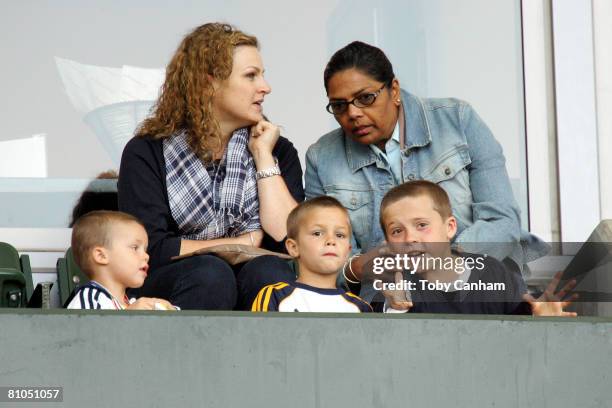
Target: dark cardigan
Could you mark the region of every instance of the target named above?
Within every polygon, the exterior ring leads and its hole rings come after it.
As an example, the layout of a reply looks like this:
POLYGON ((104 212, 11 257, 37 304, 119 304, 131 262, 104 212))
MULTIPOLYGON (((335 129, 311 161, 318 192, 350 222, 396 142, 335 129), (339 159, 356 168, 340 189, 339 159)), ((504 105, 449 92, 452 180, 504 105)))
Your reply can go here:
MULTIPOLYGON (((176 223, 171 214, 167 193, 165 164, 161 139, 134 137, 126 145, 122 155, 118 182, 119 210, 131 214, 143 222, 148 234, 149 244, 148 248, 151 268, 154 269, 169 262, 170 258, 179 254, 181 237, 176 223)), ((296 201, 300 202, 304 200, 304 191, 302 181, 302 171, 296 149, 290 141, 281 136, 278 140, 273 150, 273 155, 278 158, 281 173, 289 191, 296 201)), ((262 247, 275 251, 285 251, 283 242, 277 242, 265 233, 262 247)))

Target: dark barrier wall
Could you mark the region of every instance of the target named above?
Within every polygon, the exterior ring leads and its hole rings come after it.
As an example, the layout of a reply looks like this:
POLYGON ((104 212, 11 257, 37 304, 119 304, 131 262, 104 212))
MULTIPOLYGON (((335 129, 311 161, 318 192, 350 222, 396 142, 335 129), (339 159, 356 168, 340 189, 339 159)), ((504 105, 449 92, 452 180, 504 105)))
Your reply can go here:
POLYGON ((103 312, 86 313, 10 311, 0 310, 0 386, 63 386, 63 403, 21 403, 15 406, 122 407, 414 407, 608 407, 612 402, 612 319, 557 319, 418 316, 358 316, 306 314, 262 315, 231 313, 180 312, 175 314, 103 312))

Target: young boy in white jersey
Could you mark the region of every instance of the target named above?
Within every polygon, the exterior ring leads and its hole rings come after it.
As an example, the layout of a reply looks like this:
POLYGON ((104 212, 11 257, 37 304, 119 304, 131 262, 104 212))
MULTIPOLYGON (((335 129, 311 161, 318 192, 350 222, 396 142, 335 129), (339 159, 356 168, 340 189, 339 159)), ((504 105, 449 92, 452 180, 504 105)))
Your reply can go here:
POLYGON ((67 309, 156 310, 172 310, 176 309, 166 300, 153 298, 143 298, 130 302, 126 294, 126 288, 137 288, 142 286, 147 275, 149 257, 146 251, 148 243, 147 233, 139 220, 128 214, 115 211, 93 211, 79 218, 73 227, 71 245, 75 262, 84 273, 90 278, 90 282, 78 288, 67 305, 67 309))
POLYGON ((338 272, 343 266, 347 259, 351 249, 350 241, 351 227, 347 211, 336 199, 326 196, 320 196, 301 203, 288 215, 286 248, 298 266, 298 277, 295 283, 282 282, 264 287, 259 293, 252 305, 252 311, 311 312, 368 312, 372 310, 369 304, 350 292, 346 292, 336 286, 338 272))
POLYGON ((411 265, 420 265, 412 270, 411 280, 412 290, 402 291, 386 291, 386 312, 460 313, 483 314, 530 314, 544 316, 575 316, 575 313, 562 310, 576 297, 562 301, 568 291, 574 287, 575 281, 570 281, 559 293, 554 293, 561 276, 557 274, 541 297, 536 299, 525 292, 525 284, 520 273, 504 267, 502 263, 492 257, 451 251, 450 241, 457 232, 457 222, 452 213, 450 201, 446 192, 438 185, 429 181, 419 180, 397 186, 387 192, 381 203, 380 222, 387 241, 392 249, 411 255, 416 262, 411 265))

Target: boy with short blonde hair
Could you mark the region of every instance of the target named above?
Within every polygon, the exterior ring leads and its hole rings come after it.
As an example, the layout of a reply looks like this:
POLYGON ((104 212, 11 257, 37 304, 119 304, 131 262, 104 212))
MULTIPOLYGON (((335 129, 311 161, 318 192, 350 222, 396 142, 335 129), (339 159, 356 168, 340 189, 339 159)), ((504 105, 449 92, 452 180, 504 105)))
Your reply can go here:
POLYGON ((147 275, 149 257, 146 251, 148 243, 147 233, 139 220, 128 214, 115 211, 95 211, 86 214, 77 220, 73 227, 71 246, 75 262, 84 273, 90 278, 90 282, 78 288, 68 303, 67 309, 108 309, 173 310, 176 309, 163 299, 143 298, 131 302, 126 295, 126 288, 137 288, 142 286, 147 275))
POLYGON ((562 301, 567 292, 573 288, 576 282, 570 281, 558 294, 554 293, 560 278, 560 273, 556 275, 542 296, 537 299, 526 293, 526 286, 520 273, 504 267, 502 263, 490 256, 452 251, 450 243, 457 230, 457 222, 452 213, 450 201, 446 192, 438 185, 429 181, 419 180, 400 185, 390 190, 381 201, 380 218, 381 226, 390 247, 401 253, 409 255, 411 279, 404 281, 396 278, 396 284, 401 283, 408 287, 404 296, 398 296, 398 291, 386 291, 386 311, 405 311, 435 313, 515 314, 570 316, 577 315, 563 310, 575 297, 562 301))
POLYGON ((252 311, 323 312, 371 312, 370 305, 357 296, 336 286, 338 272, 346 261, 351 249, 350 241, 351 227, 347 211, 336 199, 326 196, 320 196, 301 203, 288 215, 286 248, 298 266, 298 277, 295 283, 282 282, 264 287, 253 302, 252 311))

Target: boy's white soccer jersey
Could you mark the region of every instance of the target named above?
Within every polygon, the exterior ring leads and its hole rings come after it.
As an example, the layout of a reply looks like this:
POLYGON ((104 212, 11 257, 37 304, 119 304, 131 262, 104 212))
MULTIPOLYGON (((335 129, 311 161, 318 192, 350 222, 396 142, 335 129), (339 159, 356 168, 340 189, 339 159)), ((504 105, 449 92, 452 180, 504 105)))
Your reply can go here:
POLYGON ((266 312, 270 311, 291 312, 326 312, 347 313, 372 312, 371 306, 360 298, 352 293, 348 293, 341 289, 323 289, 310 286, 299 282, 289 283, 282 282, 264 287, 259 293, 252 306, 252 311, 259 311, 266 312))
POLYGON ((78 288, 69 302, 67 306, 68 309, 97 309, 120 310, 125 309, 111 294, 106 288, 96 281, 90 281, 78 288))

